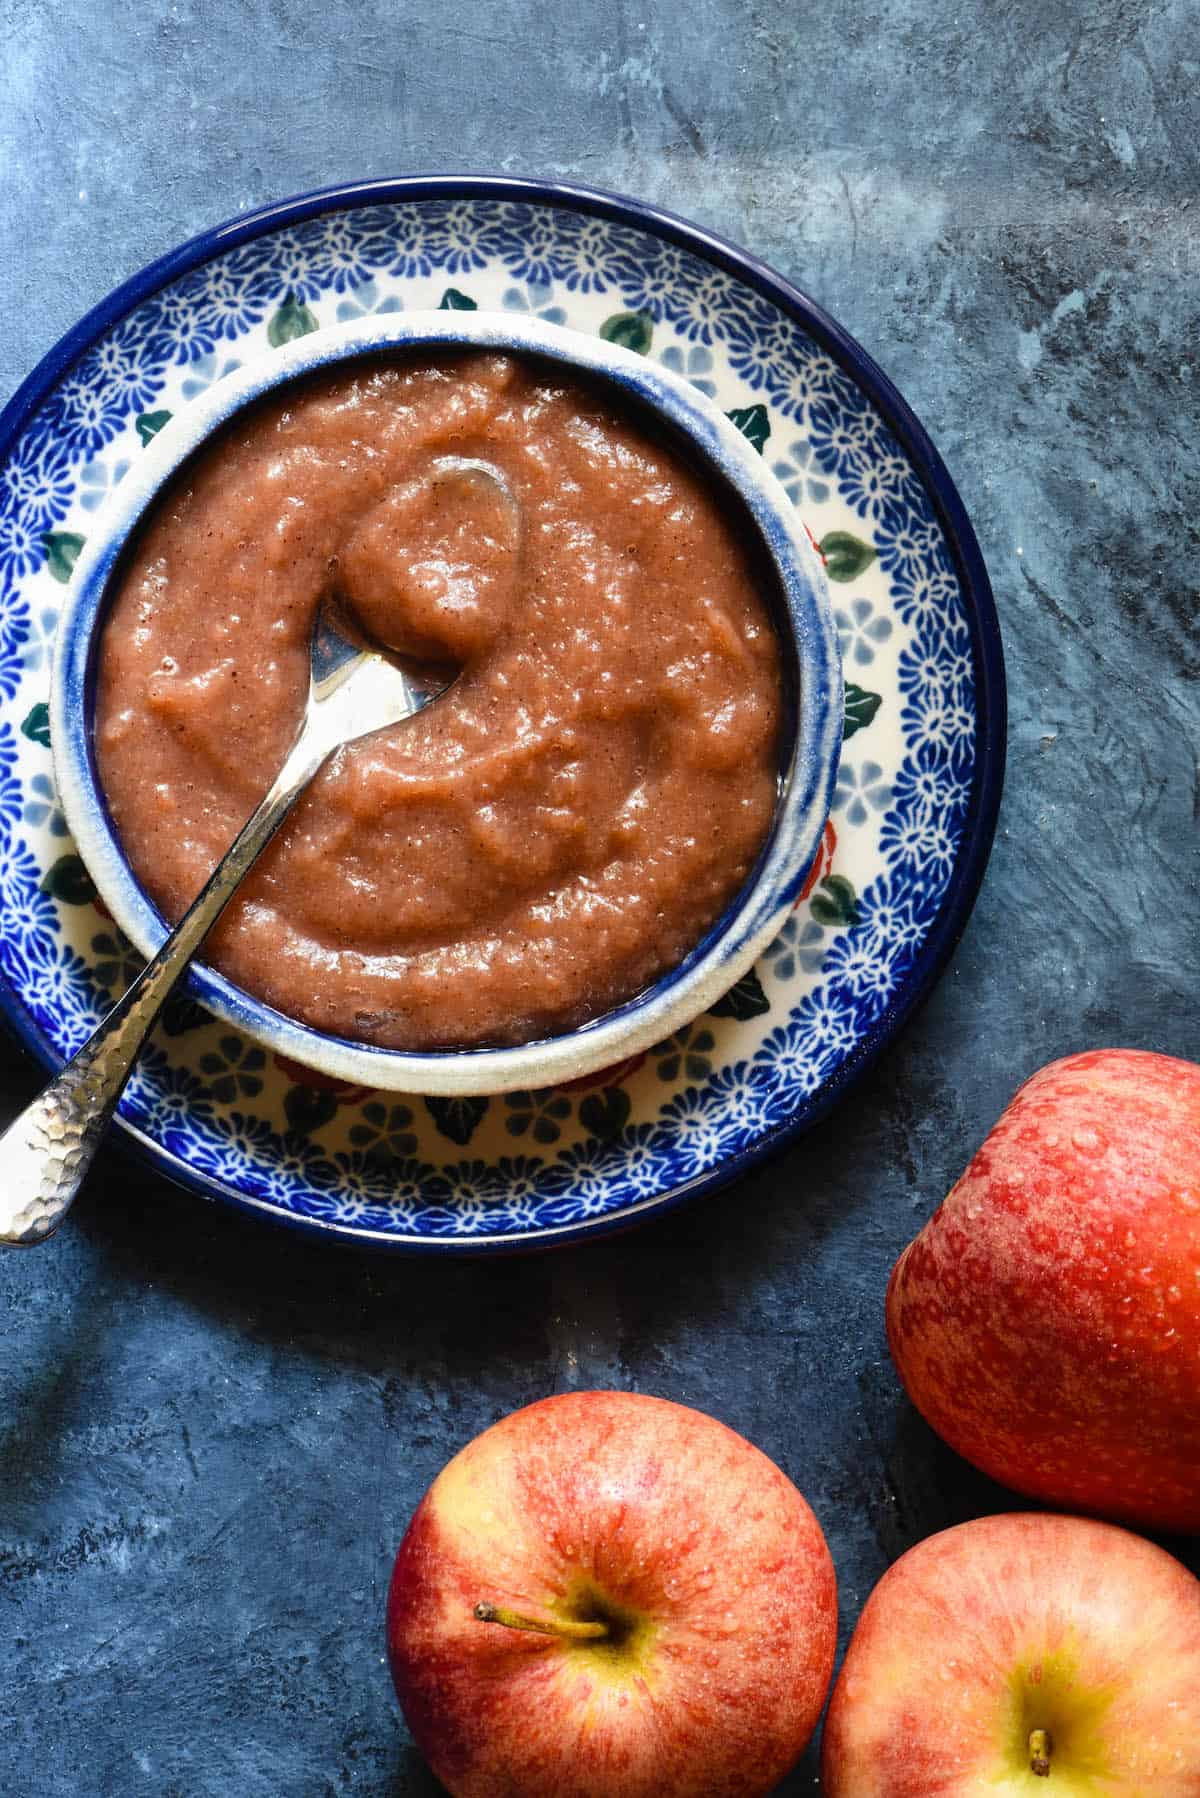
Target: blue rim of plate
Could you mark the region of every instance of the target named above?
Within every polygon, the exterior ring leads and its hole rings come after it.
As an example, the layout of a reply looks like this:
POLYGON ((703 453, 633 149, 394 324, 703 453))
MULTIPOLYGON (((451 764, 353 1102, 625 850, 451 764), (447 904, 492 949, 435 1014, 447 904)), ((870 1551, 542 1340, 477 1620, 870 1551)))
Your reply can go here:
MULTIPOLYGON (((4 457, 50 390, 101 334, 167 282, 268 231, 354 205, 471 198, 535 202, 635 225, 703 258, 768 299, 831 355, 879 410, 921 480, 944 534, 965 598, 975 672, 976 757, 958 853, 940 908, 904 984, 839 1066, 794 1117, 765 1131, 759 1140, 697 1176, 612 1214, 541 1228, 524 1236, 486 1238, 349 1236, 334 1223, 257 1204, 195 1169, 189 1169, 121 1118, 121 1142, 171 1182, 308 1233, 403 1253, 450 1255, 526 1252, 627 1229, 744 1174, 821 1120, 866 1072, 931 992, 965 929, 984 874, 994 835, 1004 778, 1007 716, 1006 683, 998 617, 982 554, 962 501, 935 446, 894 385, 854 339, 814 301, 759 260, 720 236, 665 210, 601 190, 517 177, 463 174, 410 176, 342 184, 275 202, 202 233, 142 269, 93 308, 46 354, 0 413, 0 457, 4 457)), ((0 982, 0 1013, 21 1042, 49 1070, 63 1063, 6 985, 0 982)))

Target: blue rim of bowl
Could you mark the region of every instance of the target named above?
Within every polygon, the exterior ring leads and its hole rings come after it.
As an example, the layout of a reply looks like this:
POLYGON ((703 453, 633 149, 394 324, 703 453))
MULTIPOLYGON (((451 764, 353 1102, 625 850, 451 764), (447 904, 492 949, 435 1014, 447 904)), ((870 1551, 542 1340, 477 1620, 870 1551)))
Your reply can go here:
POLYGON ((573 1030, 519 1045, 418 1052, 353 1041, 287 1015, 200 961, 188 971, 189 990, 203 1006, 276 1052, 340 1079, 386 1090, 436 1095, 537 1089, 582 1077, 645 1050, 693 1021, 739 979, 781 928, 820 843, 834 785, 842 736, 843 690, 833 618, 823 571, 798 514, 742 433, 687 382, 631 351, 554 327, 489 313, 413 312, 329 328, 276 351, 270 365, 250 364, 157 434, 152 448, 114 492, 79 562, 59 621, 51 686, 50 719, 60 800, 80 850, 117 922, 142 951, 159 948, 169 929, 130 864, 101 789, 94 750, 94 701, 99 643, 114 576, 149 512, 183 467, 241 412, 289 384, 346 362, 433 346, 514 349, 612 386, 671 433, 738 505, 771 571, 768 596, 785 649, 784 761, 771 830, 749 876, 720 917, 679 963, 639 993, 573 1030), (453 1081, 453 1069, 467 1072, 464 1085, 453 1081))
MULTIPOLYGON (((185 1170, 166 1151, 121 1119, 121 1142, 166 1179, 247 1212, 328 1241, 445 1257, 525 1252, 623 1231, 748 1172, 821 1120, 873 1064, 929 996, 965 930, 985 872, 998 817, 1006 759, 1007 691, 1000 628, 991 586, 974 529, 938 450, 896 387, 852 336, 803 291, 730 241, 669 211, 604 190, 513 176, 457 174, 405 176, 335 185, 269 204, 200 234, 143 268, 94 307, 45 355, 0 413, 1 457, 57 382, 101 334, 162 286, 231 248, 273 229, 353 206, 432 200, 479 198, 557 206, 636 226, 705 259, 764 296, 829 353, 874 404, 905 451, 931 499, 966 597, 976 678, 977 759, 960 849, 940 910, 903 988, 830 1078, 794 1117, 765 1134, 758 1142, 705 1173, 610 1216, 544 1229, 519 1238, 400 1238, 346 1230, 327 1220, 298 1217, 236 1193, 194 1170, 185 1170)), ((0 1011, 23 1045, 50 1071, 63 1063, 8 988, 0 982, 0 1011)))

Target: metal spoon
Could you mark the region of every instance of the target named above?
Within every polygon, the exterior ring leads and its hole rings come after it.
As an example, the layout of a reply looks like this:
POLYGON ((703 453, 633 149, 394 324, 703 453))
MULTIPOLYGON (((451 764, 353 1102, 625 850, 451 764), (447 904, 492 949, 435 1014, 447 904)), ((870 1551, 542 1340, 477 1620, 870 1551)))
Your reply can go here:
MULTIPOLYGON (((43 1241, 57 1228, 76 1197, 145 1039, 175 985, 242 880, 319 769, 343 745, 415 715, 444 692, 455 676, 444 671, 425 672, 391 662, 366 642, 340 602, 332 596, 319 605, 311 640, 309 696, 300 732, 272 786, 239 833, 186 914, 86 1044, 0 1137, 0 1243, 30 1245, 43 1241)), ((483 469, 508 492, 502 477, 473 462, 467 473, 475 480, 483 469)))

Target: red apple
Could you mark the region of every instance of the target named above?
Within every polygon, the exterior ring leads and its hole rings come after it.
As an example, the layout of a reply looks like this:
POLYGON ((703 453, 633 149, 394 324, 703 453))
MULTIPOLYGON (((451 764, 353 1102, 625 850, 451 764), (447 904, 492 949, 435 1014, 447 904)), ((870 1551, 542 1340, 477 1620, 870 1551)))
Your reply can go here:
POLYGON ((993 1477, 1036 1498, 1173 1530, 1200 1531, 1200 1066, 1161 1055, 1113 1050, 1077 1055, 1047 1066, 1023 1086, 943 1205, 899 1259, 888 1287, 887 1320, 893 1358, 912 1400, 935 1430, 957 1451, 993 1477))
POLYGON ((822 1786, 827 1798, 1025 1798, 1044 1791, 1048 1798, 1195 1798, 1200 1791, 1200 1583, 1165 1551, 1113 1525, 1077 1517, 1031 1513, 980 1518, 931 1537, 905 1554, 884 1576, 865 1607, 834 1690, 822 1743, 822 1786))
POLYGON ((397 1554, 388 1603, 388 1647, 397 1694, 415 1739, 454 1798, 748 1798, 770 1791, 799 1757, 814 1728, 828 1687, 837 1635, 833 1565, 820 1527, 796 1487, 759 1450, 710 1417, 662 1400, 619 1392, 584 1392, 555 1396, 508 1416, 467 1445, 439 1475, 418 1508, 397 1554))

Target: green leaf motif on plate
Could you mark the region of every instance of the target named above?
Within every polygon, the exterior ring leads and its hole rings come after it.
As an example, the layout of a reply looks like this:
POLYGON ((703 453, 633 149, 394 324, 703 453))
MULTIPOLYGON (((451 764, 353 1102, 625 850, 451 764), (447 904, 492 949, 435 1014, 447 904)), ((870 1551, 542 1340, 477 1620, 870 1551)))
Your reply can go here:
POLYGON ((843 740, 850 738, 859 730, 871 724, 882 702, 882 696, 864 689, 849 681, 845 686, 843 740))
POLYGON ((729 411, 726 415, 756 449, 762 454, 771 429, 768 411, 764 404, 759 403, 754 405, 729 411))
POLYGON ((877 553, 874 547, 847 531, 831 531, 821 540, 818 547, 826 565, 827 574, 832 581, 844 583, 854 580, 871 564, 877 553))
POLYGON ((459 1146, 468 1144, 487 1111, 489 1100, 485 1097, 425 1097, 424 1103, 440 1134, 459 1146))
POLYGON ((44 874, 41 884, 41 890, 66 904, 81 905, 90 903, 96 897, 96 888, 88 871, 80 856, 75 853, 67 853, 56 860, 44 874))
POLYGON ((335 1117, 338 1108, 337 1100, 331 1092, 309 1087, 291 1086, 284 1099, 284 1109, 289 1129, 299 1135, 308 1135, 318 1130, 335 1117))
POLYGON ((32 708, 22 723, 21 730, 26 737, 46 748, 50 747, 48 704, 44 702, 38 702, 32 708))
POLYGON ((709 1015, 722 1018, 732 1018, 738 1021, 744 1021, 768 1013, 770 1005, 757 974, 751 969, 715 1004, 709 1008, 709 1015))
POLYGON ((311 310, 290 291, 280 308, 271 319, 268 329, 268 340, 272 347, 278 347, 318 330, 318 320, 311 310))
POLYGON ((85 537, 76 533, 63 531, 49 533, 44 536, 43 541, 46 550, 49 570, 54 578, 64 584, 69 581, 79 554, 85 542, 85 537))
POLYGON ((628 1120, 631 1109, 631 1102, 627 1093, 621 1087, 612 1087, 590 1094, 581 1101, 579 1109, 580 1122, 590 1135, 604 1141, 614 1140, 621 1132, 628 1120))
POLYGON ((477 302, 461 290, 450 286, 445 292, 439 304, 439 309, 469 311, 478 309, 477 302))
POLYGON ((613 314, 600 326, 599 333, 602 339, 630 349, 641 354, 647 354, 651 343, 653 330, 653 317, 643 310, 613 314))
POLYGON ((809 909, 815 921, 825 927, 853 926, 858 920, 858 906, 856 889, 851 881, 843 875, 833 874, 823 878, 819 884, 819 890, 810 898, 809 909))
POLYGON ((165 409, 141 414, 136 418, 136 427, 143 446, 147 445, 171 418, 173 414, 168 410, 165 409))

